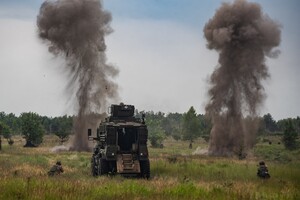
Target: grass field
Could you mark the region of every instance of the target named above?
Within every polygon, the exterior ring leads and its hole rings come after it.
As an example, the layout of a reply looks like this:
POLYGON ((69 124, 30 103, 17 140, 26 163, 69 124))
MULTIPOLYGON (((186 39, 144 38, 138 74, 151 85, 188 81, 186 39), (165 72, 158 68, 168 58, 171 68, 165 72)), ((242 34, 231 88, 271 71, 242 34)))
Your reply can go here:
POLYGON ((124 178, 120 176, 109 176, 93 178, 90 174, 90 152, 64 152, 54 153, 49 150, 59 143, 54 136, 47 136, 43 145, 37 148, 23 148, 24 141, 20 138, 15 138, 15 144, 11 147, 2 140, 2 151, 0 151, 0 199, 101 199, 260 199, 300 199, 300 150, 288 151, 284 149, 283 145, 277 143, 278 138, 270 138, 275 142, 271 144, 259 142, 245 160, 239 160, 235 158, 226 158, 210 157, 206 155, 192 155, 197 147, 205 149, 208 145, 202 140, 196 141, 192 149, 188 149, 188 143, 169 139, 165 141, 163 149, 157 149, 149 148, 151 165, 151 180, 124 178), (271 175, 270 180, 261 180, 256 177, 257 163, 262 159, 266 161, 271 175), (57 160, 61 160, 65 171, 62 175, 54 177, 48 177, 46 173, 57 160))

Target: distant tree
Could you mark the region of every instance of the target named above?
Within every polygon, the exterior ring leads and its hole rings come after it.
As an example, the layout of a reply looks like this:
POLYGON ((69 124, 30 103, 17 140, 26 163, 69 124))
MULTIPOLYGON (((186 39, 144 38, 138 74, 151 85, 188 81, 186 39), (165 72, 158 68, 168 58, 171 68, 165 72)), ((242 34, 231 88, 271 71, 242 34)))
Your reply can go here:
POLYGON ((18 117, 14 114, 13 113, 9 113, 6 118, 7 118, 6 120, 6 124, 11 128, 12 132, 12 134, 20 133, 20 121, 18 117))
POLYGON ((44 131, 43 127, 41 123, 41 118, 38 114, 31 112, 27 113, 22 113, 20 117, 21 121, 21 127, 22 133, 25 139, 26 139, 26 145, 25 143, 24 147, 33 147, 37 146, 42 143, 43 139, 44 131))
POLYGON ((14 143, 11 137, 11 132, 12 132, 9 126, 2 122, 0 122, 0 135, 1 135, 7 140, 10 145, 14 143))
POLYGON ((57 129, 54 134, 60 138, 60 142, 62 143, 68 140, 72 130, 72 121, 69 117, 65 115, 65 116, 57 118, 57 129))
POLYGON ((5 138, 6 138, 10 137, 11 131, 12 130, 8 127, 10 126, 8 126, 4 123, 0 121, 0 135, 1 135, 5 138))
POLYGON ((199 114, 198 117, 200 125, 198 126, 200 126, 200 130, 201 136, 209 136, 211 131, 212 125, 211 120, 210 122, 210 118, 209 120, 205 115, 199 114))
POLYGON ((286 125, 287 124, 289 120, 291 120, 294 127, 297 133, 300 134, 300 118, 298 115, 297 118, 291 118, 278 120, 277 124, 278 130, 284 132, 286 125))
MULTIPOLYGON (((257 135, 261 136, 259 135, 264 135, 265 133, 265 122, 263 117, 257 117, 257 122, 258 124, 257 135)), ((278 123, 276 123, 276 127, 278 128, 278 123)))
POLYGON ((200 122, 198 118, 195 110, 193 106, 188 110, 188 112, 183 115, 183 121, 182 130, 183 138, 184 140, 188 140, 191 142, 195 141, 193 140, 200 136, 200 122))
POLYGON ((147 121, 146 121, 148 129, 148 137, 152 147, 160 147, 162 143, 165 138, 164 130, 162 128, 160 124, 160 122, 159 118, 155 118, 149 119, 146 113, 146 117, 147 121))
POLYGON ((161 122, 161 126, 167 136, 170 136, 172 134, 174 126, 173 128, 173 126, 172 122, 169 118, 165 117, 166 118, 163 118, 161 122))
POLYGON ((275 132, 277 129, 277 124, 275 120, 273 118, 270 113, 267 114, 263 116, 263 117, 265 125, 265 129, 270 132, 275 132))
POLYGON ((203 139, 207 142, 209 142, 211 129, 212 129, 212 125, 211 121, 207 116, 203 115, 199 114, 201 115, 198 115, 198 117, 200 121, 200 134, 203 139))
POLYGON ((176 113, 169 113, 163 120, 162 118, 161 127, 162 127, 164 131, 167 136, 171 136, 176 140, 177 140, 181 139, 182 121, 182 114, 176 113))
POLYGON ((0 112, 0 121, 1 121, 7 125, 11 130, 11 134, 15 134, 20 132, 20 122, 19 118, 12 113, 8 114, 3 113, 5 112, 0 112))
POLYGON ((286 149, 292 150, 296 148, 297 146, 296 140, 297 138, 297 131, 295 129, 291 119, 287 121, 285 127, 284 134, 282 140, 286 149))
POLYGON ((298 115, 297 118, 295 120, 295 126, 298 134, 300 134, 300 118, 298 115))
POLYGON ((7 118, 7 114, 4 112, 0 112, 0 122, 5 123, 6 123, 7 118))
POLYGON ((69 139, 70 131, 67 130, 63 128, 61 129, 57 132, 55 132, 55 134, 58 138, 59 137, 61 144, 63 144, 65 142, 69 139))
POLYGON ((172 134, 172 138, 176 140, 176 141, 180 140, 182 135, 179 129, 175 129, 172 134))
POLYGON ((43 117, 40 117, 42 125, 44 129, 46 134, 51 134, 52 132, 52 123, 53 119, 46 116, 41 116, 43 117))

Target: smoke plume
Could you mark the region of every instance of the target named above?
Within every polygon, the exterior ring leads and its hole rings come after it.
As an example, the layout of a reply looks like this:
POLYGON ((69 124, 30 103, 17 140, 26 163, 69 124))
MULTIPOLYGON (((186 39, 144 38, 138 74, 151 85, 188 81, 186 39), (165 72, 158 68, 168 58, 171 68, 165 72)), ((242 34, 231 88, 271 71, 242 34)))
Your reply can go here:
POLYGON ((208 21, 204 28, 204 34, 207 41, 207 48, 216 50, 219 54, 219 65, 210 77, 211 88, 208 92, 210 99, 206 107, 206 114, 212 120, 213 126, 210 135, 209 154, 214 155, 229 156, 235 154, 245 153, 253 144, 255 135, 258 127, 258 121, 256 117, 265 97, 264 88, 261 82, 270 76, 265 61, 267 57, 275 57, 280 53, 279 50, 274 50, 280 43, 281 30, 279 25, 265 14, 263 14, 260 5, 256 3, 251 3, 244 0, 237 0, 232 3, 223 3, 221 7, 217 10, 213 18, 208 21))
POLYGON ((111 20, 111 14, 103 9, 101 1, 97 0, 58 0, 54 1, 45 1, 41 6, 39 15, 37 17, 37 22, 39 37, 47 43, 49 51, 55 55, 64 57, 66 63, 64 67, 67 73, 67 89, 70 94, 75 88, 77 102, 76 111, 78 112, 74 122, 75 139, 70 149, 81 151, 84 150, 89 150, 87 136, 87 127, 89 123, 96 124, 103 115, 99 114, 105 111, 107 107, 108 100, 118 98, 117 86, 112 79, 118 74, 118 70, 112 66, 106 63, 106 57, 105 53, 106 47, 104 40, 104 36, 112 32, 109 24, 111 20))

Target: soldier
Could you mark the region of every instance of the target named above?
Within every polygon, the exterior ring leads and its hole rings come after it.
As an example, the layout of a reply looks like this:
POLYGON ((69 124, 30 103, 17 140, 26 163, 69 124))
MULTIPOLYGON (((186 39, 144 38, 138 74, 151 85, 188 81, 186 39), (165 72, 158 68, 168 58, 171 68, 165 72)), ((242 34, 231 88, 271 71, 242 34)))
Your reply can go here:
POLYGON ((59 175, 60 174, 64 172, 64 171, 63 169, 60 161, 57 161, 55 165, 53 165, 48 173, 49 176, 59 175))
POLYGON ((258 170, 257 172, 257 176, 264 179, 269 178, 270 178, 270 177, 267 166, 266 166, 264 161, 260 161, 262 162, 259 162, 258 170))

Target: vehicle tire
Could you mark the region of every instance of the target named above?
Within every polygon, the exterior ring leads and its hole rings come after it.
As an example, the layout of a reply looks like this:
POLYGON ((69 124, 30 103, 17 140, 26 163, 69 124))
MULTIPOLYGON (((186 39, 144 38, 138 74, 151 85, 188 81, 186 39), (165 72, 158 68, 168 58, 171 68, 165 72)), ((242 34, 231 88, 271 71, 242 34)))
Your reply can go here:
POLYGON ((92 176, 97 176, 98 175, 97 170, 95 159, 94 155, 93 157, 92 155, 91 162, 91 172, 92 176))
POLYGON ((108 174, 109 170, 108 172, 108 161, 104 159, 102 159, 102 170, 103 174, 108 174))
POLYGON ((142 178, 144 178, 149 179, 150 177, 150 164, 149 160, 144 160, 146 161, 140 161, 141 174, 140 174, 142 178))
POLYGON ((113 175, 114 174, 118 171, 117 170, 116 161, 109 161, 107 164, 107 169, 108 173, 113 175))
POLYGON ((105 159, 101 158, 99 158, 98 166, 97 171, 98 175, 100 176, 108 173, 108 163, 105 159))
POLYGON ((101 176, 103 174, 102 171, 102 165, 101 167, 102 163, 102 159, 100 158, 98 158, 98 162, 97 171, 98 176, 101 176))

